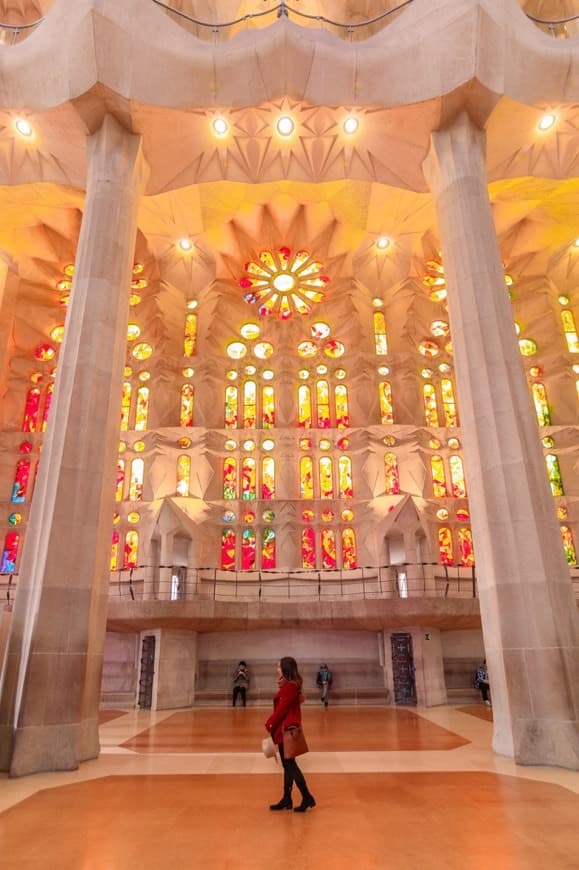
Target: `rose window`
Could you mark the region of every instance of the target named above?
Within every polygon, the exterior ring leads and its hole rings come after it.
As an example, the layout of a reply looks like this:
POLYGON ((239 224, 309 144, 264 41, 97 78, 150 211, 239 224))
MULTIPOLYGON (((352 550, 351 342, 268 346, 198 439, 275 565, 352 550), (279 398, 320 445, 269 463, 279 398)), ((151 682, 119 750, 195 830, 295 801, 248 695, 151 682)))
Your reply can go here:
POLYGON ((245 273, 238 283, 244 291, 244 300, 249 304, 257 304, 259 316, 275 316, 282 320, 287 320, 295 314, 306 315, 310 313, 314 305, 323 301, 325 297, 324 290, 330 279, 322 273, 322 264, 314 260, 309 251, 299 250, 294 253, 285 245, 276 250, 260 252, 258 260, 249 261, 245 267, 245 273))

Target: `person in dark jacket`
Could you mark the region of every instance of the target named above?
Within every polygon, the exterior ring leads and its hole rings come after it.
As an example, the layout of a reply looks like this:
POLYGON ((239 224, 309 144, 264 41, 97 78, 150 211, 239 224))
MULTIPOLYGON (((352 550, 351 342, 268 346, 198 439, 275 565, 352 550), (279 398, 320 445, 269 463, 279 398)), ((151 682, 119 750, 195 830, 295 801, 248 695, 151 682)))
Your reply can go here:
POLYGON ((326 662, 321 665, 316 678, 316 684, 321 692, 321 701, 327 708, 329 700, 329 693, 333 680, 333 675, 326 662))
POLYGON ((242 703, 245 708, 246 704, 246 695, 249 684, 249 670, 245 661, 240 661, 235 672, 233 679, 233 689, 232 706, 235 707, 236 705, 237 694, 241 695, 242 703))
POLYGON ((316 801, 309 791, 305 778, 295 758, 288 759, 284 758, 283 731, 292 727, 301 725, 301 709, 300 705, 303 700, 302 681, 295 659, 291 657, 283 657, 278 664, 278 691, 273 699, 274 711, 265 724, 265 728, 271 735, 278 748, 284 771, 284 790, 282 799, 278 803, 270 805, 270 810, 275 811, 293 809, 292 793, 293 783, 297 785, 302 797, 301 804, 294 808, 294 812, 303 812, 316 805, 316 801))

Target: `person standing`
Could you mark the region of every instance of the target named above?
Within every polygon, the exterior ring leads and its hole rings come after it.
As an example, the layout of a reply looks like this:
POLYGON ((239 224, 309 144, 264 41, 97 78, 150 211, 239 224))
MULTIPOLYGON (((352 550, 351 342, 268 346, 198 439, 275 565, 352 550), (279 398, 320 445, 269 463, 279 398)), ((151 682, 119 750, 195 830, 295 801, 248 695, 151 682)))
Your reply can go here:
POLYGON ((303 699, 302 687, 303 681, 299 673, 296 661, 291 657, 283 657, 278 664, 278 690, 273 700, 274 709, 272 715, 266 720, 265 727, 278 748, 283 767, 284 775, 283 797, 278 803, 270 805, 270 810, 274 811, 294 809, 294 812, 303 812, 316 806, 316 801, 309 791, 305 778, 295 758, 285 758, 284 754, 283 735, 284 731, 301 725, 301 703, 303 699), (301 804, 293 809, 292 790, 294 782, 300 791, 302 798, 301 804))
POLYGON ((249 684, 249 670, 245 661, 240 661, 234 674, 233 681, 233 691, 232 706, 235 707, 238 694, 241 695, 243 708, 246 706, 246 695, 249 684))
POLYGON ((328 708, 329 697, 329 693, 332 683, 333 678, 332 673, 327 664, 327 663, 321 665, 316 678, 316 683, 321 692, 321 702, 328 708))
POLYGON ((491 702, 489 697, 490 689, 489 679, 487 667, 485 658, 482 664, 477 670, 475 684, 475 686, 481 690, 482 698, 483 702, 488 706, 491 706, 491 702))

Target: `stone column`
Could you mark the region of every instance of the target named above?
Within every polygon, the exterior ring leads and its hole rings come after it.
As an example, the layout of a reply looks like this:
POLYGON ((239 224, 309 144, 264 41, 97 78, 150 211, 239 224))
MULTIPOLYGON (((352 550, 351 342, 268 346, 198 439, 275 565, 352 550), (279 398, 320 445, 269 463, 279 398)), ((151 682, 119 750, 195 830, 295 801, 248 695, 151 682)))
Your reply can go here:
POLYGON ((197 664, 197 633, 193 631, 163 628, 159 632, 158 639, 159 647, 157 660, 158 664, 156 679, 156 695, 154 701, 154 709, 158 710, 182 708, 192 706, 195 699, 197 664))
POLYGON ((79 762, 99 755, 98 709, 107 605, 115 471, 119 434, 121 387, 125 355, 131 273, 137 222, 137 212, 145 174, 139 138, 126 132, 110 115, 106 117, 101 128, 88 139, 87 190, 72 290, 49 421, 20 570, 19 584, 1 689, 0 714, 0 767, 15 776, 41 771, 75 769, 79 762))
POLYGON ((494 708, 494 751, 513 757, 520 763, 579 767, 579 674, 577 609, 572 590, 521 357, 519 353, 487 189, 484 136, 464 113, 449 126, 432 134, 431 150, 424 167, 435 200, 448 289, 448 298, 460 404, 482 620, 494 708))

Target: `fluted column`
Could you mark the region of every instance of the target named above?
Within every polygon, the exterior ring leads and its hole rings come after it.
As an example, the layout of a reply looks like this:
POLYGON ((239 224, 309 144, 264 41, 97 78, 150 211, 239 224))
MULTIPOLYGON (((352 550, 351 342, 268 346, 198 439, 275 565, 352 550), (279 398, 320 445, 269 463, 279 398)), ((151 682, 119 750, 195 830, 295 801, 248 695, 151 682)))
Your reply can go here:
POLYGON ((0 712, 0 766, 16 776, 40 771, 75 769, 81 761, 98 755, 98 708, 108 594, 112 518, 114 510, 114 479, 119 433, 121 386, 125 356, 130 284, 138 207, 144 175, 139 137, 128 133, 109 115, 99 130, 88 138, 87 190, 71 295, 49 421, 20 570, 18 590, 1 689, 0 712))
POLYGON ((579 767, 579 670, 577 613, 536 425, 515 332, 487 189, 484 134, 463 113, 448 128, 432 133, 431 150, 424 167, 435 201, 447 280, 449 308, 459 396, 483 629, 494 710, 494 750, 525 764, 549 764, 579 767))

